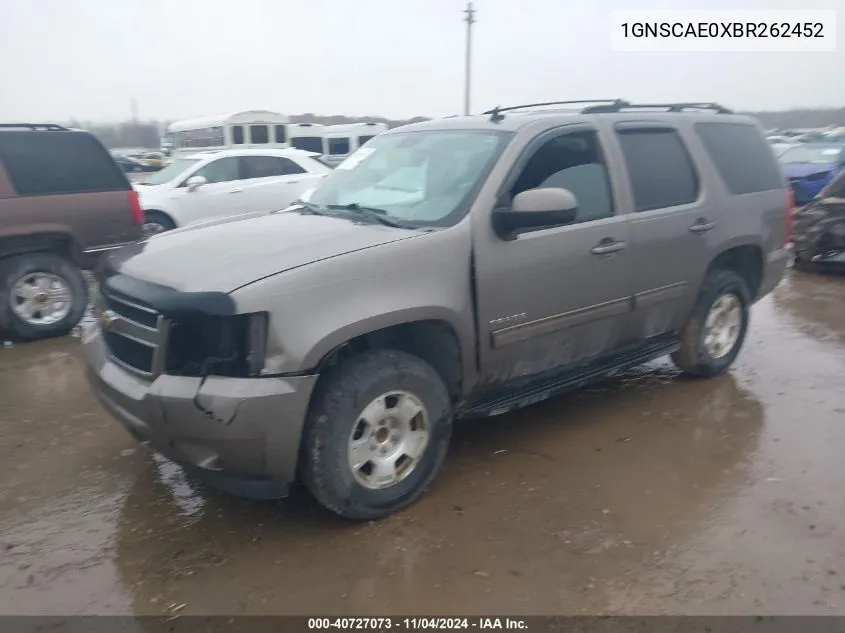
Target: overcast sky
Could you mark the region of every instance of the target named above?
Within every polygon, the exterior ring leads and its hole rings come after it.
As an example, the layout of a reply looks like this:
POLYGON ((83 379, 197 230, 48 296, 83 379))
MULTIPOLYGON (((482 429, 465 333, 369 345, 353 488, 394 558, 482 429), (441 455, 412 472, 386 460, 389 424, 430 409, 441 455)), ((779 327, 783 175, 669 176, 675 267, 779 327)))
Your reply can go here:
MULTIPOLYGON (((129 118, 131 98, 136 97, 141 118, 177 119, 247 109, 265 109, 291 113, 382 115, 389 117, 443 116, 462 112, 465 0, 0 0, 0 120, 117 120, 129 118)), ((843 0, 561 0, 476 0, 473 109, 480 110, 499 104, 565 99, 622 97, 635 100, 718 101, 737 109, 781 109, 797 106, 845 106, 845 10, 839 13, 838 53, 615 53, 610 51, 610 11, 616 9, 822 9, 845 8, 843 0)))

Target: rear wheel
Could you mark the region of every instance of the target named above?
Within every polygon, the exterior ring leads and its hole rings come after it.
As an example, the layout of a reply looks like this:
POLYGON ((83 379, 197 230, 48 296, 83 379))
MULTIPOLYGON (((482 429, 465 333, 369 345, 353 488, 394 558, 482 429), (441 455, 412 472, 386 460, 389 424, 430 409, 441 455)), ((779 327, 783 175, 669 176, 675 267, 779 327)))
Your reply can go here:
POLYGON ((175 224, 170 217, 163 213, 158 211, 145 211, 143 229, 145 235, 149 236, 176 228, 175 224))
POLYGON ((735 272, 728 270, 717 270, 709 273, 706 277, 690 319, 681 331, 681 348, 671 355, 674 362, 685 374, 698 377, 711 377, 722 373, 730 367, 742 347, 749 323, 750 295, 747 285, 743 278, 735 272))
POLYGON ((0 329, 17 340, 34 340, 67 334, 80 320, 88 304, 88 289, 80 269, 67 259, 52 253, 33 253, 13 257, 0 261, 0 329))
POLYGON ((417 357, 403 352, 388 350, 376 350, 363 353, 350 359, 324 378, 315 394, 303 439, 302 464, 303 480, 310 492, 323 506, 344 517, 356 520, 370 520, 386 516, 413 503, 421 496, 440 468, 450 440, 452 424, 452 409, 446 386, 433 368, 417 357))

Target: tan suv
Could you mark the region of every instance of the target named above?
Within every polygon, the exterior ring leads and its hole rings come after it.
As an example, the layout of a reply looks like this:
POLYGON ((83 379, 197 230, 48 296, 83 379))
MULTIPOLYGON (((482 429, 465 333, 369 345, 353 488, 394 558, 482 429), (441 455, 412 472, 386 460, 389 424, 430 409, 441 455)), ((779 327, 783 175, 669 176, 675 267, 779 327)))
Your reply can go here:
POLYGON ((100 401, 135 436, 211 484, 249 495, 283 494, 288 483, 301 480, 323 505, 350 519, 370 519, 388 514, 416 500, 442 466, 455 418, 500 414, 667 354, 685 374, 706 378, 727 371, 740 351, 750 322, 750 306, 777 286, 787 265, 791 199, 775 158, 757 121, 708 104, 641 106, 614 102, 560 111, 514 108, 405 126, 378 135, 340 164, 305 200, 287 210, 164 233, 109 257, 101 273, 98 323, 83 332, 89 380, 100 401))
POLYGON ((99 254, 142 238, 143 217, 137 195, 114 160, 96 138, 89 133, 51 124, 0 124, 0 336, 21 340, 31 340, 65 334, 78 323, 86 308, 88 300, 87 287, 80 269, 93 266, 99 254))

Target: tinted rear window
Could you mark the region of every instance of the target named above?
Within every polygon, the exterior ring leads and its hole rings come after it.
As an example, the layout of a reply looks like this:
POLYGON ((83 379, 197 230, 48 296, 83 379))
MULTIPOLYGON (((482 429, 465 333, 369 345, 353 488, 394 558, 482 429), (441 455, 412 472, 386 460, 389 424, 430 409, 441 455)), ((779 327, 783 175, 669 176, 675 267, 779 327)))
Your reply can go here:
POLYGON ((629 173, 635 202, 635 207, 638 212, 677 206, 694 202, 698 196, 698 178, 683 142, 674 130, 657 128, 619 130, 619 136, 629 173))
POLYGON ((98 192, 128 190, 129 186, 125 176, 114 160, 93 136, 85 133, 53 131, 47 132, 11 132, 0 134, 0 157, 17 193, 23 196, 98 192))
POLYGON ((730 193, 734 195, 746 194, 783 188, 783 184, 780 171, 771 149, 756 128, 752 125, 720 122, 702 122, 695 124, 696 130, 706 150, 730 193))

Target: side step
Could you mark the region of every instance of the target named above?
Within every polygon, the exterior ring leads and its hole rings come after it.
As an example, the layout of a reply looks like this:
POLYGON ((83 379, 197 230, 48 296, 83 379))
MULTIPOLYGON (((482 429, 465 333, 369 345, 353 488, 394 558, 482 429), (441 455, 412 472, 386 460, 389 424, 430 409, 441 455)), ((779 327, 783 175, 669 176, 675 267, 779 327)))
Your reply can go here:
POLYGON ((605 358, 595 363, 579 367, 540 381, 531 383, 526 388, 496 391, 481 399, 473 401, 457 412, 457 418, 471 418, 495 416, 528 406, 624 370, 632 368, 672 353, 679 348, 679 341, 674 337, 659 337, 646 346, 605 358))

